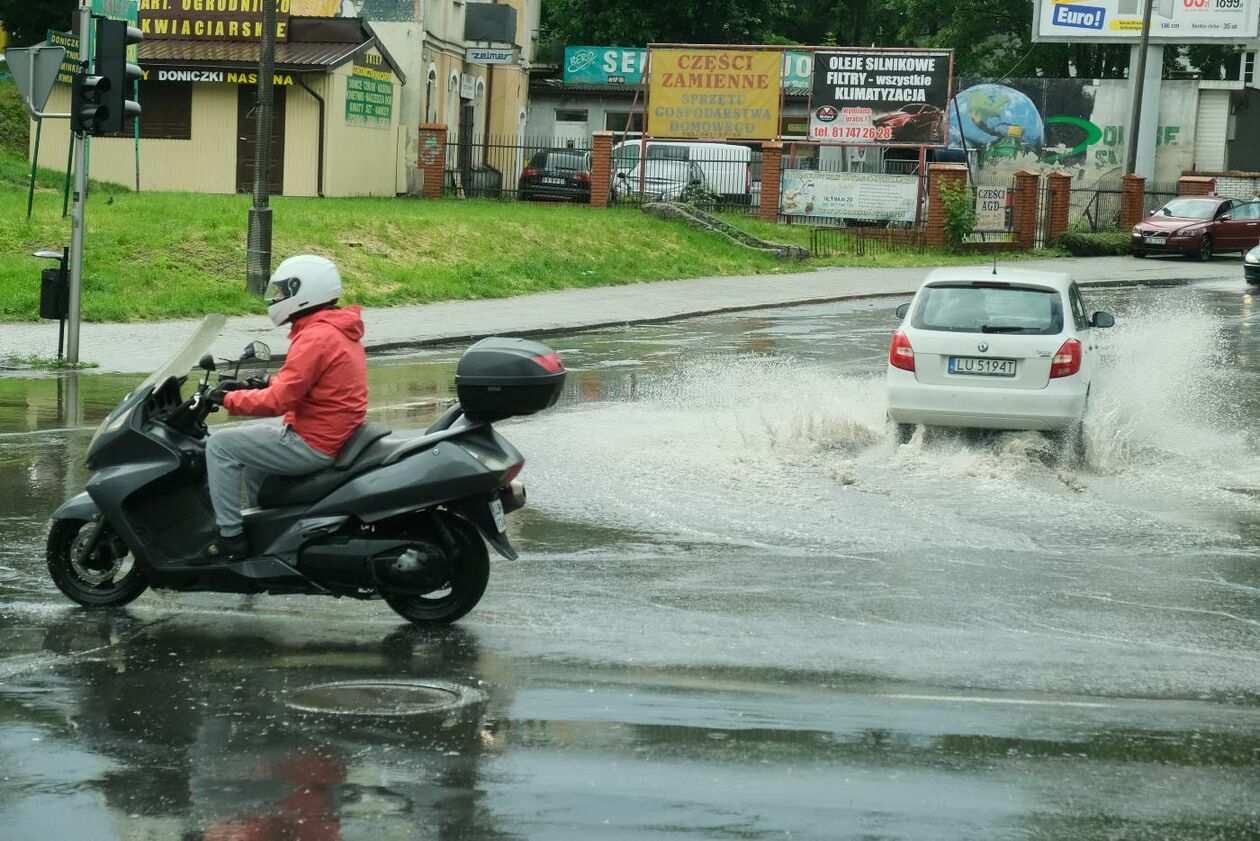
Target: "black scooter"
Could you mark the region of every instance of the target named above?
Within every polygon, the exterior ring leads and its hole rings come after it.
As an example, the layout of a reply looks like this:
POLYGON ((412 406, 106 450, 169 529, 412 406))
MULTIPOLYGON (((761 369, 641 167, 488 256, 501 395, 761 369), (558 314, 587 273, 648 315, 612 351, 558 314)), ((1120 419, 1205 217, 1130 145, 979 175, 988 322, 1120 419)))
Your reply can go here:
MULTIPOLYGON (((421 436, 402 440, 381 424, 365 423, 346 443, 332 466, 306 477, 270 477, 261 488, 257 507, 244 511, 246 533, 255 556, 241 562, 193 566, 185 561, 213 536, 214 522, 204 469, 212 357, 201 355, 223 326, 222 316, 210 316, 179 354, 123 400, 101 424, 89 448, 87 463, 93 472, 84 492, 64 503, 53 516, 47 547, 48 569, 57 587, 74 602, 90 607, 114 607, 130 603, 149 587, 180 591, 322 595, 384 600, 400 615, 418 625, 454 622, 472 610, 485 592, 490 568, 485 540, 507 559, 518 557, 507 537, 505 515, 525 505, 525 488, 516 478, 525 463, 520 453, 492 427, 495 421, 534 413, 555 405, 566 374, 559 356, 544 345, 520 339, 485 339, 466 351, 457 368, 458 401, 421 436), (187 400, 180 395, 188 373, 197 358, 205 374, 187 400)), ((270 359, 267 346, 253 342, 241 359, 270 359)))

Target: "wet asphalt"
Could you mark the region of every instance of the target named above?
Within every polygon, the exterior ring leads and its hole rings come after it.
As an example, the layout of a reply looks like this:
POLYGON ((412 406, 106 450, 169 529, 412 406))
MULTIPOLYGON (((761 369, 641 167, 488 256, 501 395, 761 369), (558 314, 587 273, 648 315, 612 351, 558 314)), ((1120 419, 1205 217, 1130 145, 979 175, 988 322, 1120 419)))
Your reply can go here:
MULTIPOLYGON (((1086 422, 1087 464, 1072 468, 1039 434, 927 435, 898 448, 884 429, 880 381, 897 298, 760 311, 553 338, 572 370, 563 404, 549 414, 500 426, 526 455, 530 505, 510 526, 522 560, 495 561, 486 598, 463 623, 439 633, 408 628, 383 605, 300 598, 148 593, 123 612, 88 614, 65 603, 43 573, 42 544, 50 511, 84 484, 82 457, 93 427, 137 378, 103 373, 0 381, 0 839, 642 839, 663 838, 1048 839, 1260 839, 1260 442, 1250 421, 1260 409, 1260 303, 1237 282, 1208 281, 1180 289, 1091 289, 1089 305, 1117 313, 1086 422)), ((414 432, 451 399, 456 348, 373 359, 372 418, 414 432)))

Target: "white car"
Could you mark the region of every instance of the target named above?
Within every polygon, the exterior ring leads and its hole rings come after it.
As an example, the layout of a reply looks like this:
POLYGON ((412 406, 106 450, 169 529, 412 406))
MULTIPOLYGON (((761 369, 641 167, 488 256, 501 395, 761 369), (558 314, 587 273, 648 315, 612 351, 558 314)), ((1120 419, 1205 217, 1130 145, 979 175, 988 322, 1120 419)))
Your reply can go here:
POLYGON ((642 194, 646 201, 681 201, 685 199, 689 188, 705 186, 704 174, 700 167, 693 162, 669 160, 649 160, 640 165, 636 165, 627 172, 618 174, 614 184, 614 195, 621 198, 642 194))
POLYGON ((903 322, 892 338, 886 380, 889 419, 895 424, 899 444, 909 440, 916 425, 1011 430, 1074 431, 1079 441, 1079 429, 1097 362, 1093 329, 1114 326, 1114 316, 1105 312, 1088 313, 1078 285, 1066 274, 1004 269, 950 268, 931 272, 911 302, 896 310, 903 322))

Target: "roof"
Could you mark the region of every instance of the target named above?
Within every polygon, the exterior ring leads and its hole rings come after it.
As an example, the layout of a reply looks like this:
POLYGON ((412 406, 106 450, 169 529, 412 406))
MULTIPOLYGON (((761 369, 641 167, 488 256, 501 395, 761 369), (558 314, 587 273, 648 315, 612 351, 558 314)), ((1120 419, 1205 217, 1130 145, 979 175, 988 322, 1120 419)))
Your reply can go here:
POLYGON ((924 284, 946 282, 993 282, 1044 286, 1064 291, 1068 290, 1074 279, 1066 273, 1007 268, 999 265, 995 270, 992 266, 974 267, 942 268, 934 270, 927 275, 924 284))
MULTIPOLYGON (((294 17, 290 19, 289 41, 276 44, 275 65, 278 71, 326 71, 340 66, 371 47, 380 52, 396 77, 405 84, 406 78, 400 67, 365 20, 358 18, 304 18, 294 17)), ((217 68, 256 68, 261 58, 261 45, 257 42, 172 40, 149 38, 139 43, 139 62, 143 64, 187 66, 191 64, 217 68)))

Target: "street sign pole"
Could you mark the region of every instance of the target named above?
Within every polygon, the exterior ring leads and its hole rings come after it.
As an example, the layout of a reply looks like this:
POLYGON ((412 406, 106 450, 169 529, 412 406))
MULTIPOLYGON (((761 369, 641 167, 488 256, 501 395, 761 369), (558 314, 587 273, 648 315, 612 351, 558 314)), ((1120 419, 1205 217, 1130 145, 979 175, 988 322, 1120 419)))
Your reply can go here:
MULTIPOLYGON (((85 204, 88 181, 87 146, 86 133, 80 132, 74 136, 74 157, 76 161, 70 263, 69 316, 66 347, 66 357, 68 365, 75 366, 79 361, 82 279, 85 223, 85 204)), ((90 0, 80 0, 80 57, 84 68, 89 75, 93 72, 93 61, 88 34, 92 24, 90 0)))

